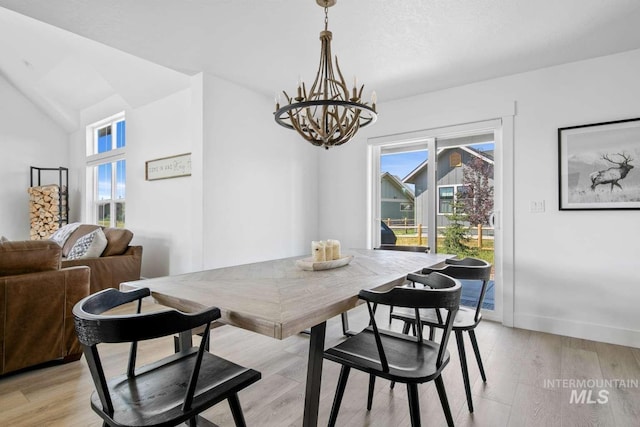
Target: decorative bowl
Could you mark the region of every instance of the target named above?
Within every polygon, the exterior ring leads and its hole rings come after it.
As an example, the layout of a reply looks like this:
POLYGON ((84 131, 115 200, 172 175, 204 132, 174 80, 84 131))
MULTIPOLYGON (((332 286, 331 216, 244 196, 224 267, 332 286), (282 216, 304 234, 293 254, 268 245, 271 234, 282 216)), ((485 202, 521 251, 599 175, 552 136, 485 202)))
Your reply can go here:
POLYGON ((337 268, 342 267, 349 264, 354 257, 351 255, 347 255, 335 260, 320 262, 314 262, 313 257, 296 260, 296 265, 303 270, 312 271, 316 271, 333 269, 337 268))

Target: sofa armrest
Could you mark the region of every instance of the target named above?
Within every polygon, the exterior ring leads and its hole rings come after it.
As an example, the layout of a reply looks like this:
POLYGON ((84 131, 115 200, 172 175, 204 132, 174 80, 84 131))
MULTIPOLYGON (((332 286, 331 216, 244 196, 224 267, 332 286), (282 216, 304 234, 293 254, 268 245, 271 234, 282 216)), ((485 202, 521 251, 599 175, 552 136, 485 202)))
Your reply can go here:
POLYGON ((143 246, 129 246, 123 254, 114 256, 68 260, 63 259, 62 266, 67 267, 84 265, 91 268, 91 275, 90 292, 94 293, 107 288, 118 289, 121 282, 140 280, 143 246))
POLYGON ((75 334, 72 311, 73 306, 83 298, 89 295, 89 286, 90 270, 86 267, 72 268, 0 277, 0 328, 2 343, 0 349, 2 365, 0 372, 4 373, 45 362, 80 354, 81 349, 75 334))
POLYGON ((41 271, 50 271, 60 269, 61 249, 57 243, 49 240, 38 240, 36 241, 9 241, 0 244, 0 276, 10 276, 41 271))
POLYGON ((132 256, 140 259, 141 261, 143 251, 143 247, 141 246, 128 246, 126 251, 122 254, 118 256, 132 256))

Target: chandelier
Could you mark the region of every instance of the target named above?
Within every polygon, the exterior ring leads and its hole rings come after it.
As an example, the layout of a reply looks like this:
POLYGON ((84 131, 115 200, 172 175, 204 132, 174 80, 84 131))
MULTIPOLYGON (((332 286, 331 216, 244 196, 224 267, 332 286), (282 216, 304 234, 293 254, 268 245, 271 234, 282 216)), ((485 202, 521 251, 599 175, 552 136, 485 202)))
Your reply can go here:
POLYGON ((328 148, 346 143, 353 138, 359 129, 375 122, 377 118, 375 91, 371 96, 371 105, 361 101, 364 84, 358 90, 356 78, 351 94, 340 70, 337 57, 335 57, 336 66, 334 71, 331 52, 332 33, 328 29, 328 8, 336 4, 336 0, 316 0, 319 6, 324 7, 325 17, 325 30, 320 32, 321 47, 320 62, 315 80, 308 91, 304 82, 298 80, 297 96, 291 97, 283 90, 288 105, 280 106, 280 96, 276 97, 275 119, 277 123, 289 129, 295 130, 305 139, 313 145, 328 148))

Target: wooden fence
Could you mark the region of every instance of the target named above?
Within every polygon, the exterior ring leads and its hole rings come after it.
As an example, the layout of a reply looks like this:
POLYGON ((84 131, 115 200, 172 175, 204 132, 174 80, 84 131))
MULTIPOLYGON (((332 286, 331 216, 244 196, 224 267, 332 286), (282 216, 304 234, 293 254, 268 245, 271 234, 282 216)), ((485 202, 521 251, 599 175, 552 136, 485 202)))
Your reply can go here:
MULTIPOLYGON (((388 218, 383 221, 394 231, 397 236, 402 234, 396 232, 396 230, 404 230, 404 235, 416 235, 418 238, 418 245, 421 245, 427 241, 427 227, 423 227, 421 223, 415 224, 414 220, 409 218, 395 219, 388 218)), ((477 244, 479 248, 483 247, 483 239, 493 239, 494 235, 494 227, 490 227, 479 225, 476 227, 470 227, 470 238, 477 240, 477 244)), ((446 227, 438 227, 437 230, 439 236, 443 235, 446 227)))

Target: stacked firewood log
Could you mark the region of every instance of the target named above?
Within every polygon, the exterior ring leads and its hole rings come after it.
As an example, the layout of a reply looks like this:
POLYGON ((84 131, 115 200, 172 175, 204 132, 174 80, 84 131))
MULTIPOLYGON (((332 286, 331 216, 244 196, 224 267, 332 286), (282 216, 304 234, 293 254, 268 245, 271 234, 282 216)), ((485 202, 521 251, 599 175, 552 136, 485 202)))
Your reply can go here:
POLYGON ((40 240, 49 238, 59 227, 61 220, 60 214, 61 210, 60 208, 62 203, 62 211, 66 212, 66 198, 61 197, 59 185, 47 185, 45 186, 31 187, 28 189, 30 210, 30 236, 31 240, 40 240))

